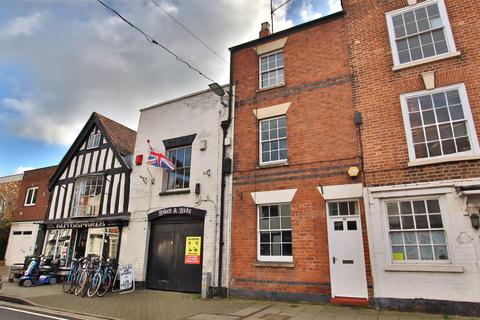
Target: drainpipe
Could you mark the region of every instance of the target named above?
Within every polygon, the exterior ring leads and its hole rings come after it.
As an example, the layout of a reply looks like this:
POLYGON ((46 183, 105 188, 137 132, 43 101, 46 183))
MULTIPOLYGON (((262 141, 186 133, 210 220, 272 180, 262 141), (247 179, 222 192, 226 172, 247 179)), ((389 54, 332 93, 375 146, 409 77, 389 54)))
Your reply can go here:
MULTIPOLYGON (((230 76, 229 87, 227 92, 228 96, 228 115, 227 120, 221 121, 221 127, 223 132, 222 153, 222 165, 221 188, 220 211, 220 223, 219 248, 218 276, 217 283, 217 290, 216 294, 221 296, 221 285, 222 277, 223 259, 224 237, 224 228, 225 206, 225 200, 226 196, 225 194, 227 174, 231 174, 230 170, 226 173, 225 162, 226 151, 225 138, 227 137, 228 131, 230 127, 232 116, 232 102, 233 97, 232 88, 232 54, 230 54, 230 76)), ((232 164, 229 165, 233 168, 232 164)))

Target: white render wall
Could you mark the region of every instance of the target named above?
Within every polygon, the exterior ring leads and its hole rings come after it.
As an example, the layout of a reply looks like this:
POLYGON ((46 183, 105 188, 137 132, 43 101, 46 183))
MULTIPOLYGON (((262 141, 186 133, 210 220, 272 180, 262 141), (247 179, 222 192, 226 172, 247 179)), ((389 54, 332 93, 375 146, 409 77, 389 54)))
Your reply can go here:
MULTIPOLYGON (((480 302, 480 260, 479 231, 472 228, 469 216, 467 214, 467 198, 458 193, 456 188, 466 181, 442 181, 444 182, 425 183, 414 185, 369 188, 365 189, 364 195, 367 221, 367 226, 374 285, 374 298, 391 298, 412 299, 417 298, 475 302, 480 302), (439 197, 442 213, 442 217, 446 233, 448 249, 451 263, 442 267, 430 264, 404 265, 403 268, 415 269, 418 271, 391 271, 399 268, 397 264, 393 264, 390 255, 387 219, 384 207, 384 201, 388 199, 395 199, 432 196, 439 197)), ((480 181, 469 181, 471 183, 480 185, 480 181)))
MULTIPOLYGON (((139 166, 133 165, 131 176, 129 210, 131 214, 129 226, 123 228, 120 252, 120 263, 133 263, 136 281, 145 281, 149 240, 149 231, 148 214, 162 208, 177 206, 195 207, 207 211, 204 227, 203 273, 212 272, 212 285, 216 284, 218 264, 218 248, 220 205, 222 145, 223 140, 222 131, 220 124, 222 120, 227 119, 228 108, 220 104, 220 98, 211 92, 207 91, 195 94, 156 106, 142 110, 140 118, 134 155, 144 154, 143 164, 139 166), (159 196, 163 189, 163 170, 149 165, 147 171, 148 146, 146 141, 149 139, 153 148, 165 155, 165 149, 162 140, 188 135, 197 133, 192 145, 190 188, 190 194, 159 196), (195 195, 195 183, 201 183, 201 196, 195 195), (205 151, 200 151, 200 143, 203 139, 207 141, 207 147, 205 151)), ((225 225, 225 232, 228 231, 231 185, 231 176, 226 188, 225 225)), ((224 232, 224 261, 228 262, 226 256, 229 246, 230 234, 224 232)), ((223 280, 228 275, 228 263, 223 263, 223 280)), ((227 156, 232 157, 230 146, 227 150, 227 156)))

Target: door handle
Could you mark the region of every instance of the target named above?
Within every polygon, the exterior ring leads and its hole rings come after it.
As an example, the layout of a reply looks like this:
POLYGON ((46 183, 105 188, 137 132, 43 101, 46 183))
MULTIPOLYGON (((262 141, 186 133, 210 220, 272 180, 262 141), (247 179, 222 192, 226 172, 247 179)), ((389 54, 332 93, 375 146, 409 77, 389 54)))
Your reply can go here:
POLYGON ((332 259, 334 265, 335 264, 337 259, 335 258, 337 257, 333 257, 332 259))

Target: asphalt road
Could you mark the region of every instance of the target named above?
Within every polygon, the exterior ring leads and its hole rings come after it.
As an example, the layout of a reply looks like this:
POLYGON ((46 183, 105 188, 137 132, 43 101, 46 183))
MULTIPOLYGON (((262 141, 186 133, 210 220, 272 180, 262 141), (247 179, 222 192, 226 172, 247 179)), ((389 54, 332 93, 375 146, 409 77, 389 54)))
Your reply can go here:
POLYGON ((0 305, 0 319, 3 320, 63 320, 77 320, 78 318, 67 317, 63 316, 58 316, 50 312, 46 312, 34 310, 29 309, 15 306, 7 305, 0 305))

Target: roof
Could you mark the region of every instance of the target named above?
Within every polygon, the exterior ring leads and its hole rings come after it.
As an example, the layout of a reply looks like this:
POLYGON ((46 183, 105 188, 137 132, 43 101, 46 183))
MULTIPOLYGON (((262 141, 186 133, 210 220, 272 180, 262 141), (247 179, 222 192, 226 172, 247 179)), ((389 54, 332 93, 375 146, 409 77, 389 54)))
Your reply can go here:
POLYGON ((97 117, 107 132, 112 142, 120 153, 124 155, 128 154, 132 154, 134 152, 136 136, 136 131, 133 130, 98 113, 94 112, 93 114, 97 117))
POLYGON ((21 174, 16 174, 0 177, 0 183, 4 183, 11 182, 19 181, 23 179, 23 173, 19 173, 21 174))
POLYGON ((235 51, 235 50, 259 44, 263 42, 267 42, 277 38, 285 36, 292 33, 297 32, 312 26, 312 25, 317 24, 325 23, 335 19, 340 18, 344 16, 344 11, 340 11, 335 13, 315 19, 292 27, 281 31, 270 34, 270 35, 255 39, 245 43, 234 46, 229 48, 230 51, 235 51))

